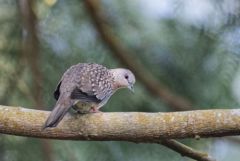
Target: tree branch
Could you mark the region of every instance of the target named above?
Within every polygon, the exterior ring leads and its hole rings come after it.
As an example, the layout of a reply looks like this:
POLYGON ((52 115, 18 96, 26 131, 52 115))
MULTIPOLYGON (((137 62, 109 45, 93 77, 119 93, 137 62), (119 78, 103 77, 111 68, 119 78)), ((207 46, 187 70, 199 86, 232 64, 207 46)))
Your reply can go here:
POLYGON ((80 114, 67 114, 57 128, 53 128, 42 131, 42 127, 49 113, 46 111, 35 110, 18 107, 0 106, 0 133, 33 137, 57 139, 80 140, 104 140, 108 141, 112 140, 119 141, 144 142, 153 142, 160 139, 188 138, 201 137, 214 137, 236 135, 240 134, 240 109, 226 110, 206 110, 181 112, 159 113, 147 113, 137 112, 125 113, 121 112, 111 113, 99 113, 79 115, 80 114))
POLYGON ((165 140, 158 142, 161 144, 179 153, 183 156, 187 156, 197 160, 198 161, 214 161, 216 160, 211 157, 207 155, 209 154, 205 153, 199 152, 181 143, 176 141, 176 140, 171 139, 169 140, 165 140))
POLYGON ((146 70, 140 62, 134 60, 136 60, 136 59, 130 51, 122 45, 122 44, 112 32, 112 30, 107 26, 105 22, 107 22, 106 18, 104 17, 100 7, 98 6, 99 1, 93 0, 85 0, 85 5, 91 17, 96 29, 98 32, 101 38, 112 52, 110 52, 113 56, 117 57, 119 61, 133 71, 139 81, 142 82, 151 94, 158 97, 169 106, 175 110, 179 111, 186 110, 191 110, 192 105, 189 101, 182 97, 178 95, 174 94, 166 87, 157 80, 152 76, 149 71, 146 70))

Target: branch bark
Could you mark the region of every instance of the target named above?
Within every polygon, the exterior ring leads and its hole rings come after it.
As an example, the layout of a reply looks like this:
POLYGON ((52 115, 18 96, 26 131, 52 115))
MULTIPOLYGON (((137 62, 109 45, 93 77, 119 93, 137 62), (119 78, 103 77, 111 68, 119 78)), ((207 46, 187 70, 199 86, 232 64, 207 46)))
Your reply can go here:
POLYGON ((49 129, 42 131, 42 126, 47 117, 49 112, 45 111, 35 110, 18 107, 0 106, 0 133, 6 134, 53 139, 78 140, 95 140, 108 141, 112 140, 119 141, 144 142, 153 142, 160 139, 167 139, 203 137, 215 137, 236 135, 240 134, 240 109, 224 110, 206 110, 181 112, 159 113, 149 113, 137 112, 125 113, 121 112, 111 113, 99 113, 79 115, 80 114, 67 114, 59 125, 58 127, 49 129))

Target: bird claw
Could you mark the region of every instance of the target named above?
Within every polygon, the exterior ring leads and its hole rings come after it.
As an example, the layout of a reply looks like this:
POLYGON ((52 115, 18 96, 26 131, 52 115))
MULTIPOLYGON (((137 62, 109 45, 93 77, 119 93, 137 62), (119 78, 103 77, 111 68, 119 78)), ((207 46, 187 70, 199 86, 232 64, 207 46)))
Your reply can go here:
POLYGON ((101 112, 98 108, 94 107, 91 107, 90 111, 88 112, 93 113, 97 113, 101 112))

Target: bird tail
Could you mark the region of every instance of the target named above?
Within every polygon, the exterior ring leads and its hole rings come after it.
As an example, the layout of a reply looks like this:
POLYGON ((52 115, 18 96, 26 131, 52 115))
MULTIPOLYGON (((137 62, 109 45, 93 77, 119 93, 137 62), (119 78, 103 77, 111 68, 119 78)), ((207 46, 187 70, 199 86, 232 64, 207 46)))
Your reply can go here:
POLYGON ((54 127, 56 127, 63 118, 64 116, 68 111, 73 104, 73 100, 72 100, 69 98, 64 98, 60 96, 60 97, 57 102, 53 110, 48 117, 43 127, 43 129, 54 127))

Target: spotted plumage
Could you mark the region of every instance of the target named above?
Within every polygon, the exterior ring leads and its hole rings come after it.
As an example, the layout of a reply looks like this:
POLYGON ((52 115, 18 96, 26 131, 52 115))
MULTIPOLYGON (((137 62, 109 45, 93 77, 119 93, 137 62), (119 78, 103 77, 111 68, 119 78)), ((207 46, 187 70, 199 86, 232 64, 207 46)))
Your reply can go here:
POLYGON ((55 127, 62 119, 69 109, 72 107, 80 113, 97 112, 99 108, 106 104, 108 100, 111 96, 117 89, 126 87, 132 90, 133 86, 135 82, 135 78, 131 71, 122 68, 112 69, 108 69, 102 65, 91 63, 80 63, 71 67, 65 72, 60 80, 54 93, 54 96, 57 101, 55 106, 53 110, 49 116, 43 128, 51 127, 55 127))

